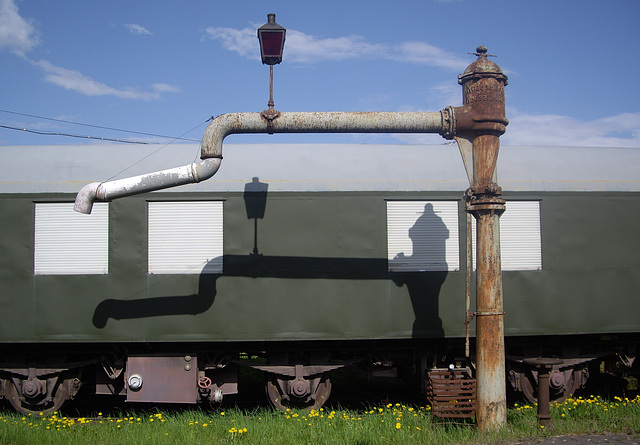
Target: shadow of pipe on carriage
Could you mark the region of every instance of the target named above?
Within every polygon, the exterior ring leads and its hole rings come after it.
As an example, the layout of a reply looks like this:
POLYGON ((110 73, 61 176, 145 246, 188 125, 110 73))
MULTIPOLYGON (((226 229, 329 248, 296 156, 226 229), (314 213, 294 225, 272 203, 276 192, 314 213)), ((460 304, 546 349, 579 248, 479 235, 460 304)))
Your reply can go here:
MULTIPOLYGON (((444 337, 439 310, 440 289, 448 274, 444 247, 450 231, 428 202, 407 233, 412 242, 412 252, 408 255, 401 253, 391 260, 384 258, 358 258, 264 255, 259 253, 257 231, 254 226, 253 240, 254 250, 247 255, 227 254, 209 261, 202 269, 198 276, 197 287, 193 292, 180 295, 163 295, 139 298, 139 294, 160 293, 157 289, 170 288, 170 281, 185 279, 174 274, 154 279, 152 285, 122 299, 109 298, 102 301, 96 306, 92 321, 94 326, 99 329, 105 328, 109 319, 119 320, 181 315, 199 315, 211 309, 218 293, 219 278, 234 277, 293 279, 353 280, 380 280, 391 281, 399 287, 406 286, 415 318, 412 328, 412 338, 444 337), (425 255, 436 266, 434 270, 421 270, 425 255), (214 263, 219 265, 222 259, 224 273, 210 273, 220 268, 211 267, 214 263)), ((244 197, 247 219, 256 221, 264 218, 268 197, 268 185, 255 177, 245 186, 244 197)))

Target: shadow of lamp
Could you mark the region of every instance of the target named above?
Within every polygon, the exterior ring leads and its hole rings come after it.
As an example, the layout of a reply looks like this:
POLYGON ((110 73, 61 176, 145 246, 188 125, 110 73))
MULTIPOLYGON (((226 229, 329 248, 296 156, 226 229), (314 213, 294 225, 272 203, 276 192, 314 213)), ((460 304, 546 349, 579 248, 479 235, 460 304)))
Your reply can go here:
POLYGON ((248 219, 254 219, 254 247, 251 255, 260 255, 257 244, 257 219, 263 219, 265 213, 268 187, 267 183, 260 182, 258 177, 253 177, 251 182, 245 184, 244 193, 243 198, 244 198, 246 213, 248 219))

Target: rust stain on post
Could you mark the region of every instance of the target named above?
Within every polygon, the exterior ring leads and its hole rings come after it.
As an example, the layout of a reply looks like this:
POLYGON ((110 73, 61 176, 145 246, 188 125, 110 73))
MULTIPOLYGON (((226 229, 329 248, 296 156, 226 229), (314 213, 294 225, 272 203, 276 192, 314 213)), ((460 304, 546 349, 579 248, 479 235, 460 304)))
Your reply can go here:
POLYGON ((494 179, 499 149, 499 136, 505 132, 508 121, 505 116, 505 101, 504 88, 508 80, 499 67, 488 59, 487 48, 477 47, 477 59, 458 77, 463 90, 463 106, 452 108, 455 123, 454 134, 459 143, 470 140, 472 156, 467 167, 468 172, 472 172, 471 185, 466 194, 467 202, 466 210, 477 220, 476 275, 476 338, 477 391, 477 423, 481 430, 497 429, 506 425, 506 392, 502 279, 500 247, 499 218, 505 210, 505 201, 501 198, 502 191, 494 179))

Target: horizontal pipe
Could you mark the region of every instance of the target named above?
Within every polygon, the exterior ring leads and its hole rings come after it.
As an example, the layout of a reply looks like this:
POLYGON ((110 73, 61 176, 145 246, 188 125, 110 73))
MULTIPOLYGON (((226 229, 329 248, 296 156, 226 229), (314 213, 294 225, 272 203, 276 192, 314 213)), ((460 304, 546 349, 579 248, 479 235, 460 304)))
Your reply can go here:
POLYGON ((224 138, 231 134, 268 133, 439 133, 443 135, 450 133, 452 121, 442 112, 284 112, 269 120, 260 113, 255 112, 223 114, 214 119, 208 126, 204 133, 201 146, 201 163, 184 166, 134 177, 100 183, 96 182, 86 185, 77 195, 74 210, 87 214, 91 212, 93 202, 102 201, 203 181, 214 175, 220 166, 222 155, 222 146, 224 138))
POLYGON ((209 158, 200 162, 152 173, 106 182, 93 182, 83 187, 77 195, 74 206, 74 210, 81 213, 90 214, 95 201, 107 201, 117 198, 193 183, 197 183, 210 178, 216 173, 220 166, 221 158, 209 158))
POLYGON ((209 124, 204 133, 201 146, 201 158, 222 157, 222 144, 225 137, 232 134, 267 133, 436 133, 445 134, 449 129, 450 124, 446 122, 442 112, 282 112, 267 125, 267 120, 261 113, 253 112, 224 114, 217 117, 209 124))

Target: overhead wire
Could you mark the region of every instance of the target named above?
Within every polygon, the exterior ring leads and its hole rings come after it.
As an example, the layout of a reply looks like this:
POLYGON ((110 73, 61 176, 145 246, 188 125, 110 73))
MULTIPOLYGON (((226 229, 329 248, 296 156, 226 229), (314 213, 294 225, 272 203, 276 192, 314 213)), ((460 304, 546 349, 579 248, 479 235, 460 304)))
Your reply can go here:
POLYGON ((148 154, 149 155, 144 156, 124 169, 113 175, 107 180, 110 180, 118 176, 129 169, 143 161, 148 158, 154 155, 166 147, 171 144, 176 140, 184 139, 181 137, 195 130, 201 126, 207 123, 213 119, 212 117, 197 125, 193 128, 183 133, 181 136, 174 138, 174 140, 162 145, 157 149, 148 154))
POLYGON ((0 128, 3 128, 13 130, 22 131, 34 134, 42 135, 55 136, 61 136, 95 140, 115 142, 134 144, 155 144, 155 142, 149 142, 129 140, 124 139, 103 137, 87 136, 59 132, 36 130, 32 129, 15 127, 4 125, 0 125, 0 128))
MULTIPOLYGON (((54 118, 25 113, 17 112, 8 110, 0 109, 0 112, 33 118, 69 124, 94 128, 140 135, 176 140, 183 140, 193 142, 199 142, 199 140, 190 138, 183 138, 184 135, 177 137, 158 134, 131 130, 117 128, 113 127, 76 122, 68 120, 54 118)), ((87 136, 80 136, 66 133, 54 132, 46 132, 37 130, 15 127, 0 125, 0 127, 15 130, 19 130, 37 134, 50 135, 56 135, 72 137, 78 137, 90 139, 104 140, 120 142, 133 143, 148 144, 151 142, 140 142, 128 141, 110 138, 95 137, 87 136)))
MULTIPOLYGON (((137 131, 120 129, 117 128, 91 124, 80 123, 67 120, 53 118, 18 112, 0 109, 1 112, 34 118, 47 120, 69 124, 129 133, 171 139, 171 140, 150 153, 144 156, 112 176, 108 180, 112 179, 154 155, 167 146, 178 140, 183 141, 200 142, 200 140, 183 137, 186 135, 212 120, 213 116, 204 121, 177 137, 137 131)), ((104 137, 82 136, 69 133, 39 130, 3 125, 0 124, 0 128, 22 131, 42 135, 52 135, 72 137, 88 139, 135 144, 159 144, 156 142, 135 141, 124 139, 104 137)))

